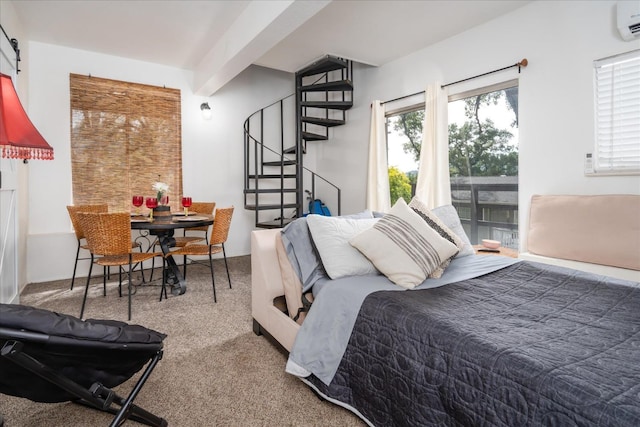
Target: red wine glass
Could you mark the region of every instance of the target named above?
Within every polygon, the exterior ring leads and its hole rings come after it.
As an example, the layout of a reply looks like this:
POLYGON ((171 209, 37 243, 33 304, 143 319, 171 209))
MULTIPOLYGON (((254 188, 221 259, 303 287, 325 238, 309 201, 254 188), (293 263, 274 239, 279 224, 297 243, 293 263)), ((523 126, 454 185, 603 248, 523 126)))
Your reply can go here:
POLYGON ((133 196, 132 198, 132 202, 135 207, 139 209, 136 209, 138 215, 140 214, 140 210, 139 208, 143 205, 144 201, 144 197, 142 196, 133 196))
POLYGON ((192 198, 190 197, 182 197, 181 203, 184 208, 184 212, 185 216, 188 216, 188 208, 192 206, 192 198))
POLYGON ((153 219, 153 209, 157 207, 158 205, 158 203, 157 198, 153 197, 150 197, 146 198, 146 207, 150 209, 150 216, 149 214, 150 219, 153 219))

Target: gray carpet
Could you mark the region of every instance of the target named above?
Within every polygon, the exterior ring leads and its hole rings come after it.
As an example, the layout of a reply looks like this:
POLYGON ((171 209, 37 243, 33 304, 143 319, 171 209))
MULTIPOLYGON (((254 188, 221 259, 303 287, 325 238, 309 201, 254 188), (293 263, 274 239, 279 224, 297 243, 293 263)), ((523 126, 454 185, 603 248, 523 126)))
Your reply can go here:
MULTIPOLYGON (((298 379, 283 372, 287 357, 267 339, 252 332, 250 274, 250 256, 229 258, 233 289, 229 289, 222 259, 215 262, 218 303, 214 303, 208 267, 197 265, 188 267, 188 292, 159 302, 160 287, 154 285, 138 287, 133 299, 132 322, 167 334, 164 356, 135 401, 138 405, 163 418, 172 426, 361 426, 366 425, 349 411, 320 399, 298 379)), ((111 415, 68 402, 53 404, 36 403, 23 399, 0 394, 0 412, 5 418, 5 427, 38 426, 107 426, 112 419, 111 415)), ((69 290, 70 280, 28 285, 21 296, 21 303, 72 315, 79 316, 85 280, 76 281, 74 290, 69 290)), ((101 280, 90 287, 84 318, 102 318, 127 321, 127 297, 118 298, 117 282, 108 283, 106 298, 103 294, 101 280)), ((127 396, 138 375, 115 389, 122 395, 127 396)), ((124 425, 140 425, 131 420, 124 425)))

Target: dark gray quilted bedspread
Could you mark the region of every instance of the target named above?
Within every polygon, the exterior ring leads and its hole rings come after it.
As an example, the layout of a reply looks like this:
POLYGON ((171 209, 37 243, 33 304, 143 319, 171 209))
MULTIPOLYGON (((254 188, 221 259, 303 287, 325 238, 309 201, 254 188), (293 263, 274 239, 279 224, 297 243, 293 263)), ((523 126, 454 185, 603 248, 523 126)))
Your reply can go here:
POLYGON ((484 276, 435 289, 403 292, 377 292, 368 296, 360 310, 346 353, 329 388, 311 376, 309 380, 325 394, 353 407, 376 426, 399 425, 421 426, 436 425, 463 426, 640 426, 640 289, 623 282, 535 263, 522 262, 484 276))

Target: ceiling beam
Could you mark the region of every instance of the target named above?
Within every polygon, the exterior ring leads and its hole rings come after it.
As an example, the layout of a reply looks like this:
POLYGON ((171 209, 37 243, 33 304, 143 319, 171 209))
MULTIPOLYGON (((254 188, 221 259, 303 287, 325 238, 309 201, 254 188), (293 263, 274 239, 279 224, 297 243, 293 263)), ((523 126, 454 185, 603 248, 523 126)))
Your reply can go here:
POLYGON ((201 96, 210 96, 262 56, 315 14, 329 4, 332 0, 293 0, 273 1, 253 0, 224 35, 204 57, 194 71, 194 94, 201 96))

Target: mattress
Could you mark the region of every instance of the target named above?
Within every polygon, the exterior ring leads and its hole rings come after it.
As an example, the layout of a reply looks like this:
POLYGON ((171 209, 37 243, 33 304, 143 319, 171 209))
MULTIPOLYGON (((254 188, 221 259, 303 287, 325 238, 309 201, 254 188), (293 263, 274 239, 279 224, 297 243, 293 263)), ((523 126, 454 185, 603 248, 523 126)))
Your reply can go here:
MULTIPOLYGON (((640 286, 635 283, 548 265, 523 261, 483 274, 428 289, 405 291, 377 290, 367 293, 360 304, 340 304, 347 310, 357 313, 334 374, 329 379, 295 370, 306 332, 303 324, 290 357, 289 372, 296 374, 326 398, 350 409, 372 425, 494 425, 498 426, 551 425, 595 425, 640 426, 640 304, 640 286)), ((337 301, 339 291, 329 292, 321 291, 306 319, 331 317, 338 320, 326 323, 330 329, 346 317, 345 313, 322 313, 315 304, 326 297, 337 301)), ((322 367, 324 354, 320 354, 315 364, 322 367)))

